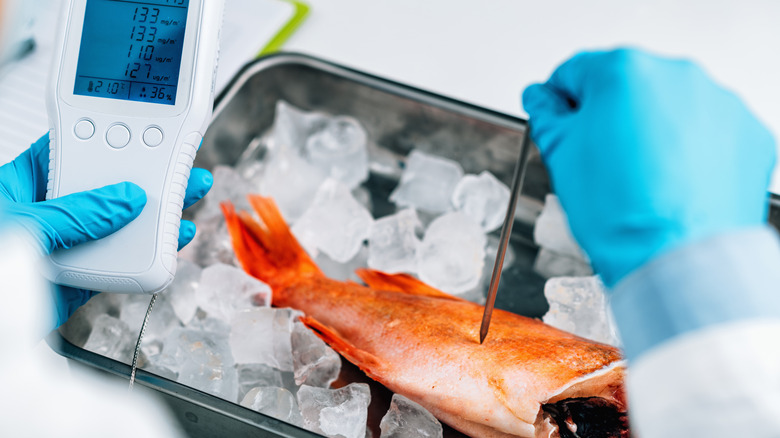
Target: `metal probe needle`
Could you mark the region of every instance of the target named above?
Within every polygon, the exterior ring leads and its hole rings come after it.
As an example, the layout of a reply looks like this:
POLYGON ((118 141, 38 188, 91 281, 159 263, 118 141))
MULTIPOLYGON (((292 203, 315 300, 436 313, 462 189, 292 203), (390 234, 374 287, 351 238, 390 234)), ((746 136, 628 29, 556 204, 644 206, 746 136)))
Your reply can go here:
POLYGON ((530 142, 530 124, 527 124, 518 159, 513 177, 511 196, 501 233, 499 245, 496 259, 492 273, 488 294, 480 329, 480 344, 482 344, 487 335, 497 294, 500 278, 506 250, 511 234, 518 199, 524 176, 524 169, 530 142))

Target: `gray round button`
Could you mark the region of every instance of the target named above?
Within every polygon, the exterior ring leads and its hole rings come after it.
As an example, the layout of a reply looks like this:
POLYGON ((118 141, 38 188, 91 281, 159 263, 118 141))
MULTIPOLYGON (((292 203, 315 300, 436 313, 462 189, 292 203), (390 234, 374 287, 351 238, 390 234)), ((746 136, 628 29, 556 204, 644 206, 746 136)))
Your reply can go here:
POLYGON ((150 127, 145 130, 143 137, 143 140, 146 145, 150 147, 154 147, 158 146, 162 143, 163 139, 163 133, 160 128, 154 127, 150 127))
POLYGON ((117 124, 110 127, 106 135, 106 139, 108 143, 111 147, 119 149, 125 147, 129 143, 131 136, 129 129, 123 125, 117 124))
POLYGON ((93 123, 89 120, 84 119, 77 122, 74 128, 74 132, 77 137, 82 140, 88 140, 93 136, 95 132, 95 128, 93 123))

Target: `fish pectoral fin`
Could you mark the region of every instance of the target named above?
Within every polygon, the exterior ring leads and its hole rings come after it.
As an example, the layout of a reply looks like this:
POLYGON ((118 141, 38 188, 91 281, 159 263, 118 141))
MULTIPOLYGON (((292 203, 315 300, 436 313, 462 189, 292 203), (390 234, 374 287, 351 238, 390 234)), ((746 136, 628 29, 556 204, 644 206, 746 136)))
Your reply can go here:
POLYGON ((362 370, 370 377, 375 379, 381 367, 381 362, 377 357, 367 352, 356 347, 331 328, 310 317, 302 316, 299 321, 315 332, 314 333, 349 361, 357 366, 362 370))
POLYGON ((413 295, 426 296, 461 301, 462 299, 438 290, 407 274, 389 274, 375 270, 362 268, 355 271, 356 273, 370 288, 379 290, 399 292, 413 295))

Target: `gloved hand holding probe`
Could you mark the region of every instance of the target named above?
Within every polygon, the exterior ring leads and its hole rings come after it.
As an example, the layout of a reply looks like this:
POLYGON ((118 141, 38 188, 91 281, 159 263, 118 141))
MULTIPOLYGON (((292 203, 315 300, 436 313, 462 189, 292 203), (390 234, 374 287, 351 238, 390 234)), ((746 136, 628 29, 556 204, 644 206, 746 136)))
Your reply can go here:
POLYGON ((775 159, 775 143, 769 132, 734 94, 718 85, 692 62, 662 58, 634 50, 618 50, 611 52, 581 53, 560 66, 546 83, 529 86, 523 96, 523 104, 530 116, 533 136, 551 173, 554 188, 568 214, 573 234, 587 253, 607 286, 614 286, 624 277, 653 258, 697 240, 728 231, 761 225, 766 222, 768 202, 766 193, 775 159))
POLYGON ((703 70, 689 61, 666 59, 636 50, 618 50, 610 52, 580 53, 560 66, 546 83, 529 86, 523 94, 523 104, 529 115, 534 139, 551 174, 553 186, 569 219, 571 229, 609 289, 612 308, 630 365, 627 384, 633 427, 642 437, 775 437, 780 413, 775 382, 780 378, 780 357, 773 346, 780 335, 780 238, 766 223, 768 208, 767 188, 777 155, 773 138, 739 98, 713 81, 703 70))
MULTIPOLYGON (((100 239, 124 227, 140 214, 146 202, 146 196, 143 190, 133 183, 125 182, 45 201, 49 159, 49 140, 47 135, 39 140, 12 162, 0 167, 0 224, 16 224, 25 229, 43 254, 48 254, 58 248, 68 248, 90 240, 100 239)), ((96 292, 58 286, 55 290, 55 302, 56 312, 51 327, 57 327, 66 321, 75 310, 89 300, 96 292)), ((188 183, 184 205, 184 209, 190 206, 207 194, 213 182, 212 174, 204 169, 193 168, 188 183)), ((191 241, 195 234, 195 226, 191 221, 182 220, 179 237, 179 250, 191 241)))

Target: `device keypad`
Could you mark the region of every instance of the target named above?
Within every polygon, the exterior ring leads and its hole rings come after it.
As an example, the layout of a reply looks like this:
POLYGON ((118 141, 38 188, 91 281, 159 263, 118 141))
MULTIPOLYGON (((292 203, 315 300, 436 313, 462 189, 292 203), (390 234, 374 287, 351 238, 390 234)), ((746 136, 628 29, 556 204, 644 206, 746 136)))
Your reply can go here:
POLYGON ((94 135, 95 131, 95 127, 92 121, 87 119, 83 119, 78 121, 74 127, 74 133, 76 137, 82 140, 89 140, 94 135))
POLYGON ((114 148, 119 149, 125 147, 129 143, 131 136, 129 129, 125 125, 119 124, 115 124, 109 128, 106 134, 106 140, 109 145, 114 148))
POLYGON ((150 147, 154 147, 158 146, 162 143, 163 139, 163 133, 161 129, 153 126, 146 129, 143 135, 143 140, 146 145, 150 147))

